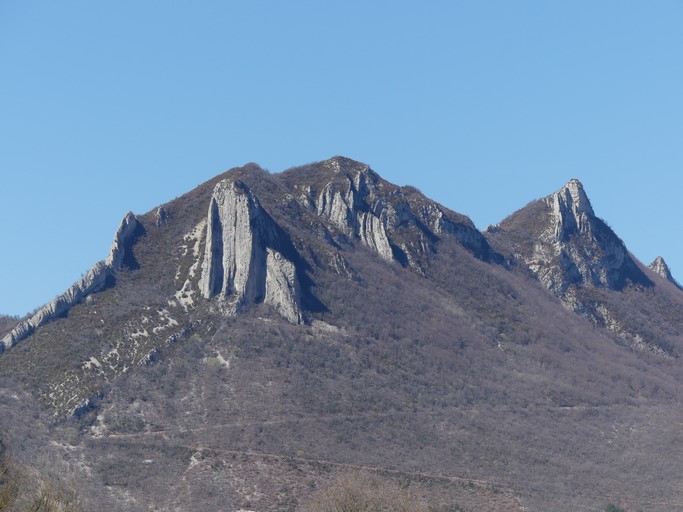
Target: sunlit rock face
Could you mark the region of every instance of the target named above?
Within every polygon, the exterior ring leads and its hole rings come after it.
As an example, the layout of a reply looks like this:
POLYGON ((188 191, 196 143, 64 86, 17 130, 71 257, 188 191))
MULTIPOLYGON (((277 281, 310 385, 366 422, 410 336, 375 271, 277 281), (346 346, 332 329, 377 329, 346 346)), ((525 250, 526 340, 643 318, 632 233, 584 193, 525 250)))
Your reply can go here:
MULTIPOLYGON (((377 182, 376 175, 366 167, 353 173, 342 182, 334 181, 329 183, 324 187, 315 201, 318 215, 327 219, 336 227, 350 237, 360 240, 363 244, 377 252, 383 258, 390 261, 394 259, 392 249, 387 235, 386 226, 387 221, 393 214, 393 209, 386 204, 376 193, 377 189, 377 182)), ((338 161, 333 161, 329 164, 339 173, 341 169, 338 161)))
POLYGON ((320 164, 319 172, 328 177, 317 191, 306 188, 298 200, 351 240, 357 241, 374 251, 382 258, 388 261, 395 261, 421 272, 421 260, 436 251, 436 245, 441 238, 454 238, 477 257, 489 261, 503 262, 468 217, 457 214, 430 200, 413 187, 398 187, 387 182, 366 165, 341 157, 335 157, 320 164))
POLYGON ((562 188, 543 200, 547 206, 549 212, 547 226, 538 239, 531 254, 525 257, 529 267, 547 288, 561 295, 571 286, 603 287, 615 290, 621 289, 629 281, 636 283, 647 283, 647 279, 634 262, 620 238, 601 220, 595 216, 593 209, 581 183, 577 180, 572 180, 562 188))
POLYGON ((256 197, 246 185, 238 181, 224 180, 216 185, 208 208, 206 242, 199 285, 201 295, 207 299, 218 298, 227 314, 234 314, 244 305, 263 302, 271 305, 290 322, 299 323, 303 321, 300 305, 300 292, 295 265, 277 250, 284 245, 282 232, 261 205, 256 197))

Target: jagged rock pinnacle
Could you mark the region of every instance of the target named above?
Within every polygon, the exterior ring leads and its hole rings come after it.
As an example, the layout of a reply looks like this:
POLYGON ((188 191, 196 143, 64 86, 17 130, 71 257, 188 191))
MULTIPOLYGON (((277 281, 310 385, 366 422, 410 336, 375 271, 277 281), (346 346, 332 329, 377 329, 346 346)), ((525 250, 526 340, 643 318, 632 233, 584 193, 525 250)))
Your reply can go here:
POLYGON ((594 215, 593 209, 582 184, 578 179, 572 179, 562 188, 568 192, 572 199, 572 202, 577 212, 586 213, 590 215, 594 215))
POLYGON ((107 259, 97 263, 82 277, 64 293, 57 297, 41 308, 29 318, 21 323, 2 339, 1 344, 3 349, 9 348, 31 335, 37 328, 65 314, 74 306, 91 294, 105 288, 112 276, 126 265, 127 260, 133 261, 130 252, 130 246, 133 242, 137 231, 142 228, 137 218, 132 212, 128 212, 121 222, 115 236, 107 259))
POLYGON ((670 269, 665 261, 662 256, 657 256, 653 262, 649 266, 650 270, 651 269, 665 279, 674 284, 680 288, 680 284, 676 281, 671 273, 670 269))
POLYGON ((133 236, 139 225, 137 218, 132 212, 128 212, 124 217, 120 224, 111 247, 109 255, 105 262, 105 264, 114 270, 118 270, 123 267, 126 254, 126 245, 133 236))
POLYGON ((585 232, 590 227, 590 221, 595 215, 590 202, 580 181, 576 179, 572 179, 564 186, 545 200, 552 209, 555 222, 555 235, 558 240, 563 240, 569 235, 576 232, 585 232))

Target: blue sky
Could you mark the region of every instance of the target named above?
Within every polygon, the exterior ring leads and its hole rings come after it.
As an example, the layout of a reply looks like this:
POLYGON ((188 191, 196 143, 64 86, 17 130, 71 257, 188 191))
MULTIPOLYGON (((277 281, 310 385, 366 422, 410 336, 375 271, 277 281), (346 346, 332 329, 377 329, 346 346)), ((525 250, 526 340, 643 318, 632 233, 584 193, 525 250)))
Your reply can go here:
POLYGON ((273 172, 339 154, 364 161, 392 183, 417 185, 425 194, 470 217, 481 228, 498 221, 535 198, 545 196, 575 177, 583 181, 597 214, 606 220, 645 264, 661 253, 679 279, 683 279, 683 248, 679 202, 683 164, 683 2, 580 1, 432 1, 418 2, 386 1, 119 1, 115 2, 0 0, 0 225, 3 241, 0 257, 0 313, 23 314, 62 292, 95 262, 106 257, 116 227, 128 209, 141 214, 185 192, 226 169, 254 160, 273 172))

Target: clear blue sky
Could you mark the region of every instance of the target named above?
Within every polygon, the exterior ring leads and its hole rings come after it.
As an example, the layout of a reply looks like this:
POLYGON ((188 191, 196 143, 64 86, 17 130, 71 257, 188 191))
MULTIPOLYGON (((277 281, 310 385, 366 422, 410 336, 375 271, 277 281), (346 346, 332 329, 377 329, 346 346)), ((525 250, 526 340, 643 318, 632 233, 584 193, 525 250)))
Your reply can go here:
POLYGON ((366 162, 392 183, 416 185, 430 197, 471 217, 480 229, 498 221, 531 200, 549 194, 574 177, 583 181, 597 214, 606 220, 645 264, 661 253, 679 279, 683 279, 680 197, 683 176, 683 3, 678 1, 389 1, 119 1, 115 2, 0 0, 0 227, 3 241, 0 256, 0 313, 23 314, 62 292, 96 261, 106 257, 115 229, 126 211, 145 212, 229 168, 254 160, 273 172, 339 154, 366 162))

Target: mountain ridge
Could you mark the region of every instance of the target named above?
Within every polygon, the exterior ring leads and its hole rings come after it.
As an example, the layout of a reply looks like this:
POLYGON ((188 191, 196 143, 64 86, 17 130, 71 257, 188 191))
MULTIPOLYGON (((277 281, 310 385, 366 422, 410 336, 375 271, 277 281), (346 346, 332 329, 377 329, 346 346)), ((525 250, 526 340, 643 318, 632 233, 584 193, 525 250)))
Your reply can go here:
MULTIPOLYGON (((683 294, 632 257, 619 238, 597 217, 580 182, 574 180, 481 234, 468 218, 430 200, 414 188, 393 185, 361 162, 338 157, 270 175, 254 163, 222 174, 174 200, 134 217, 141 227, 135 238, 115 237, 126 254, 112 284, 74 302, 67 313, 37 327, 29 336, 0 355, 0 369, 10 389, 32 390, 45 412, 61 457, 72 462, 81 484, 91 495, 130 510, 240 508, 265 511, 295 509, 338 468, 376 468, 411 478, 483 480, 520 500, 496 510, 576 509, 626 497, 656 511, 659 496, 682 500, 673 485, 683 370, 678 363, 683 346, 683 294), (645 467, 652 476, 645 487, 640 480, 645 467)), ((477 511, 466 489, 449 489, 447 499, 477 511)), ((17 415, 5 414, 0 419, 11 423, 17 415)))
MULTIPOLYGON (((419 270, 418 255, 431 250, 440 235, 452 235, 481 258, 502 262, 502 258, 493 252, 483 236, 468 217, 454 212, 429 200, 413 187, 398 187, 387 182, 365 164, 337 156, 323 162, 323 168, 332 172, 322 190, 307 188, 308 195, 299 195, 299 201, 308 209, 317 210, 318 217, 327 217, 343 236, 334 243, 346 243, 348 237, 357 239, 389 261, 396 261, 419 270), (405 242, 390 245, 385 229, 386 219, 379 219, 382 214, 388 214, 395 229, 409 222, 419 228, 423 239, 409 249, 405 242), (378 201, 372 204, 374 187, 391 188, 391 194, 399 199, 397 209, 378 201), (411 215, 413 206, 421 215, 411 215), (335 190, 335 181, 343 190, 335 190)), ((109 256, 96 264, 78 281, 63 294, 41 308, 2 339, 4 349, 9 348, 29 336, 37 328, 67 313, 70 308, 92 294, 104 288, 124 266, 135 268, 137 263, 126 247, 132 244, 131 238, 143 228, 134 214, 129 211, 122 221, 112 243, 109 256)), ((219 175, 199 186, 198 190, 214 186, 213 195, 221 183, 233 183, 243 190, 244 194, 251 194, 253 207, 258 209, 258 201, 238 176, 258 174, 262 177, 284 177, 285 185, 291 175, 308 172, 307 166, 295 167, 273 176, 254 163, 250 163, 219 175)), ((172 214, 167 203, 154 209, 157 228, 162 217, 165 224, 172 214)), ((206 299, 214 295, 209 277, 203 273, 200 282, 201 293, 206 299)), ((286 314, 297 321, 303 320, 290 298, 286 314)), ((216 217, 210 211, 208 225, 216 217)), ((207 248, 204 261, 209 260, 210 252, 207 248)), ((216 202, 213 198, 210 208, 216 209, 216 202)), ((294 282, 288 282, 288 287, 294 289, 294 282)), ((327 232, 325 237, 334 238, 327 232)), ((151 211, 144 215, 151 216, 151 211)))

